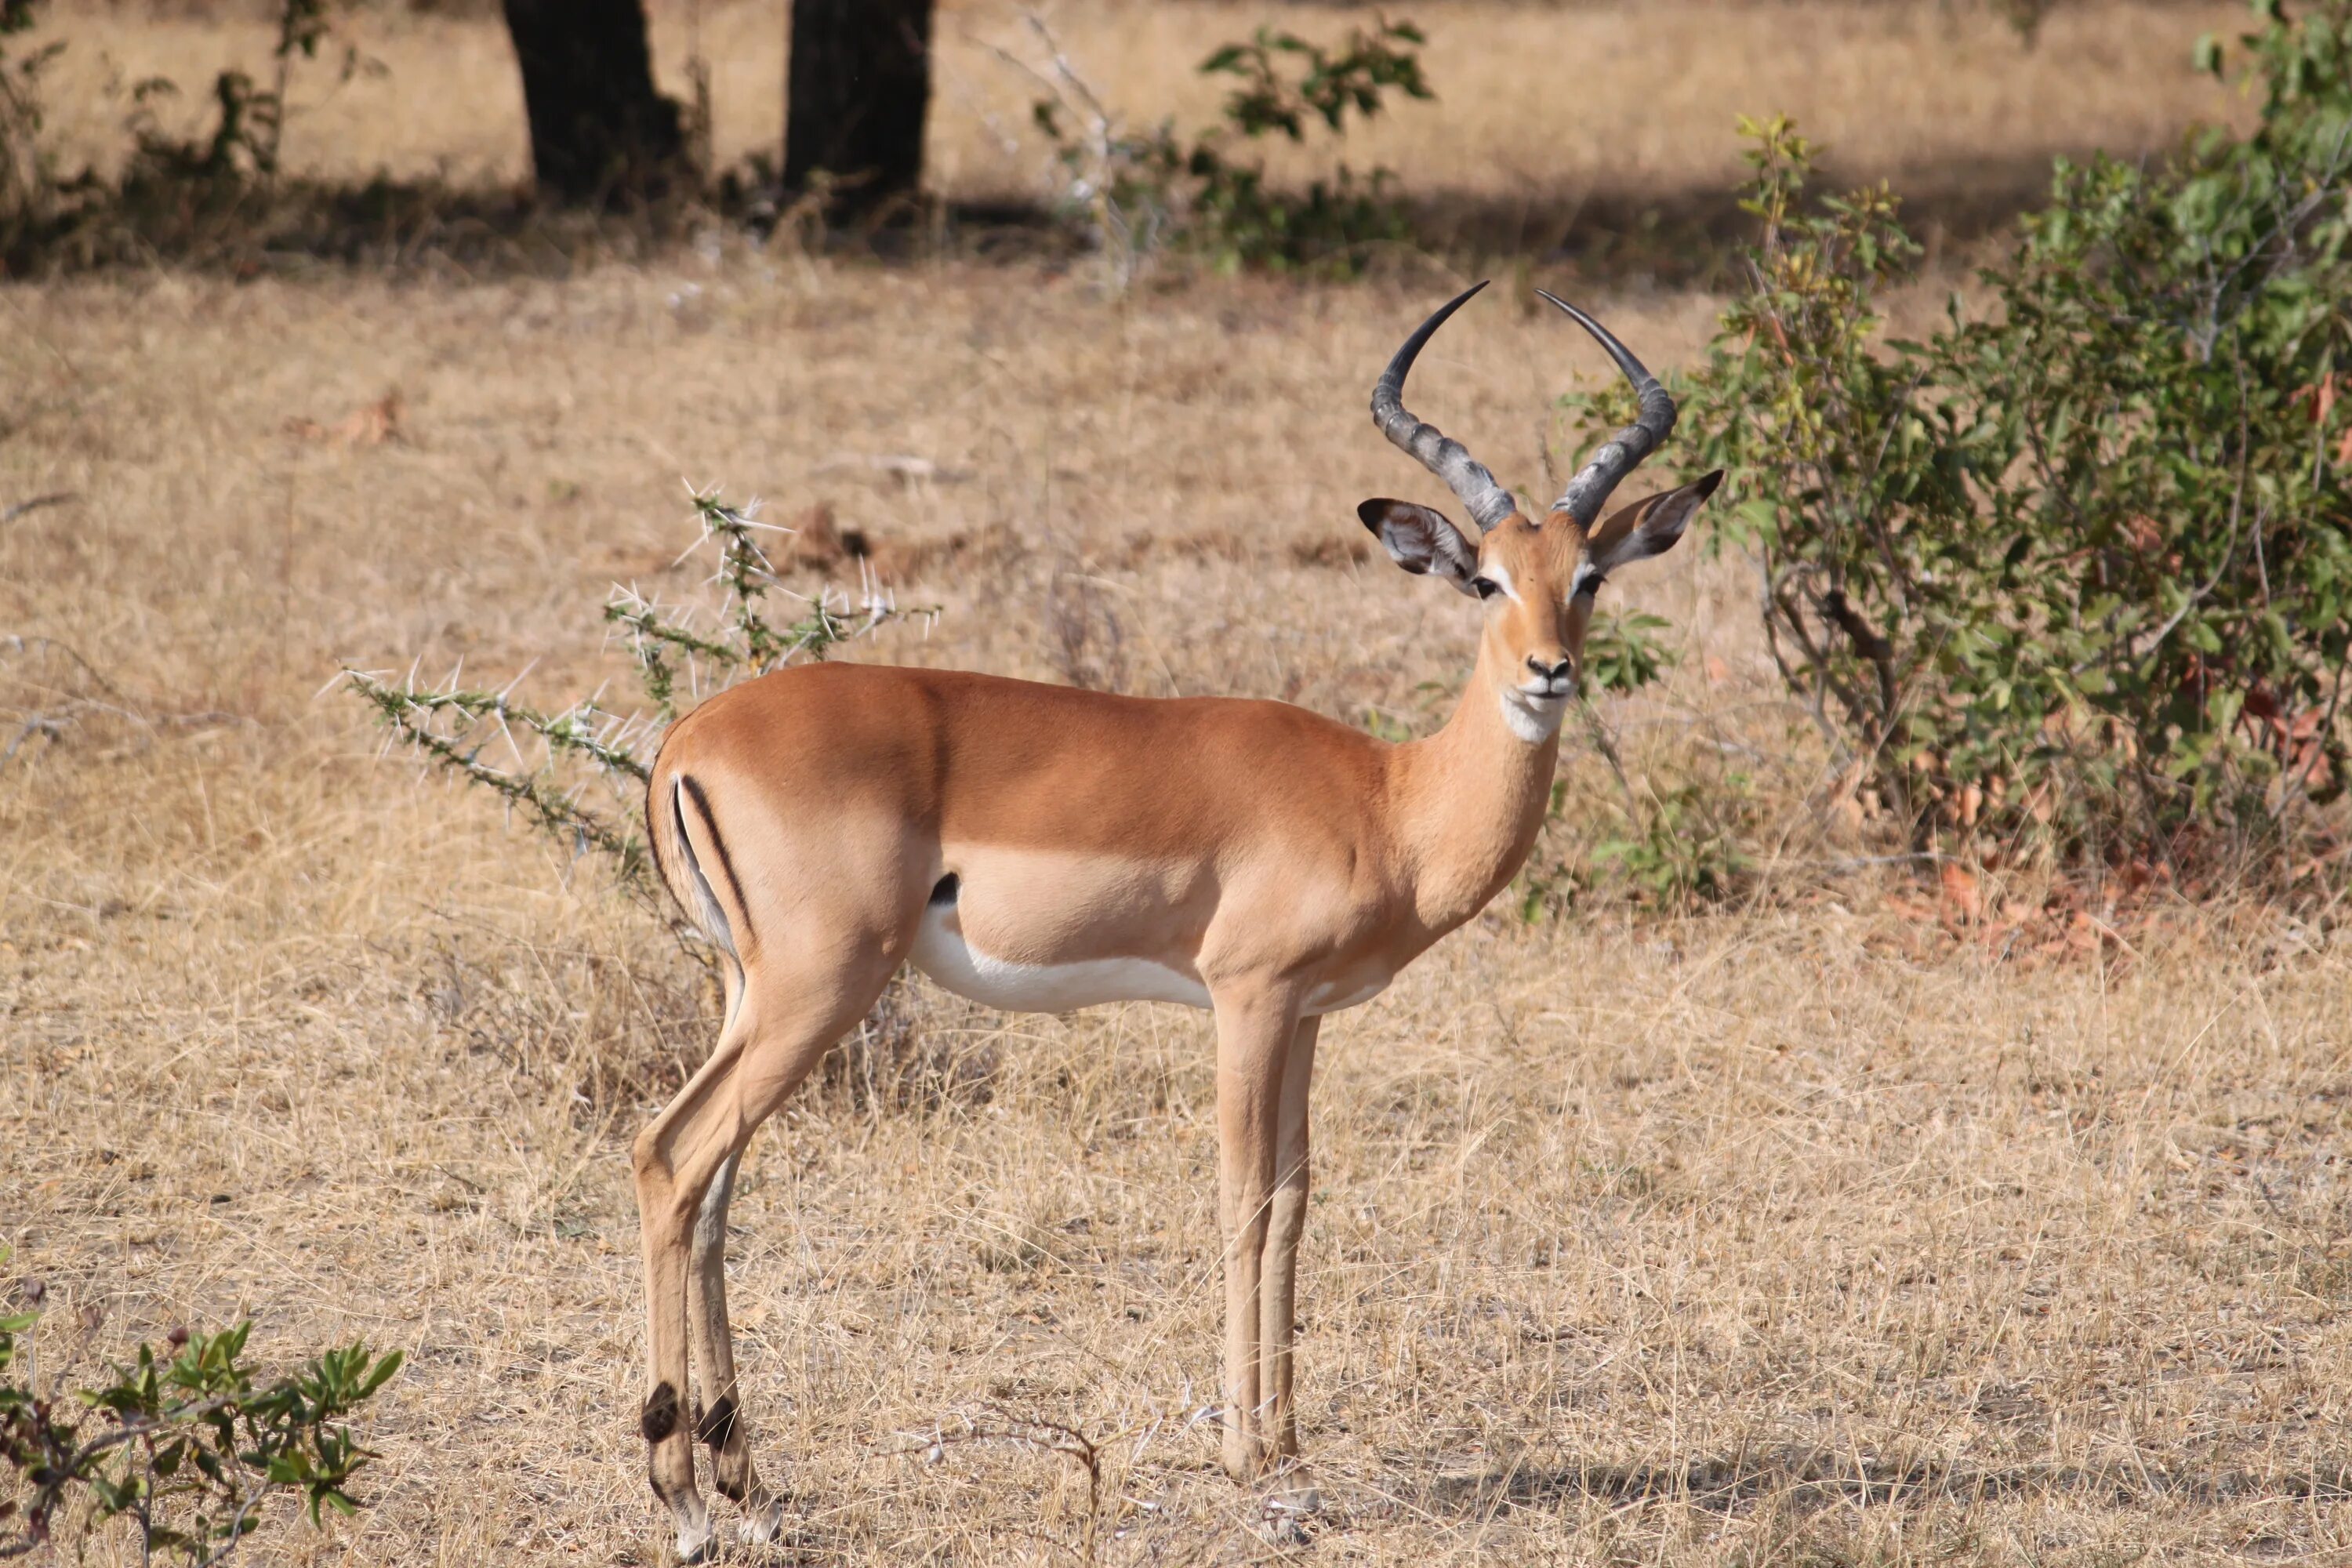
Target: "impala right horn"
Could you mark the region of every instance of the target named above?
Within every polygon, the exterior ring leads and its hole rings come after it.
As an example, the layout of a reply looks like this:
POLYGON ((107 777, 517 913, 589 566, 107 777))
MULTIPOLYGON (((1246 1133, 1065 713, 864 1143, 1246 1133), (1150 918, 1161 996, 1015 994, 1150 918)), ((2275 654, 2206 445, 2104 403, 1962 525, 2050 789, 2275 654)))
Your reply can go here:
POLYGON ((1482 280, 1439 309, 1405 341, 1378 379, 1370 400, 1373 420, 1387 438, 1444 480, 1465 507, 1482 532, 1491 531, 1518 510, 1515 499, 1464 446, 1411 414, 1401 403, 1403 382, 1420 351, 1451 315, 1487 285, 1482 280))

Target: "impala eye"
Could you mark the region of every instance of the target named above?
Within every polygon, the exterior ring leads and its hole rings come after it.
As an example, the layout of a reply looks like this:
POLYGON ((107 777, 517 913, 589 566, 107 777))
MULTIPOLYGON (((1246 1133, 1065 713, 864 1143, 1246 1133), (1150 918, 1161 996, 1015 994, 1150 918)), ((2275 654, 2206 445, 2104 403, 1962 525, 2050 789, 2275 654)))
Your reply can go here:
POLYGON ((1489 579, 1482 576, 1472 579, 1471 585, 1479 598, 1483 600, 1490 598, 1501 591, 1499 584, 1489 579))

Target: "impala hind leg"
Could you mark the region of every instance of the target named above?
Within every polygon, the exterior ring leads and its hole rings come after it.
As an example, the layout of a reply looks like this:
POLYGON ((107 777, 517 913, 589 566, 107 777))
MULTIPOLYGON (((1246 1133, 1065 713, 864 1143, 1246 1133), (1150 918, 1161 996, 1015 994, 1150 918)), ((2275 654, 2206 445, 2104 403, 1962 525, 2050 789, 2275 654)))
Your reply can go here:
MULTIPOLYGON (((753 1529, 772 1531, 774 1509, 757 1485, 744 1436, 724 1313, 723 1276, 724 1201, 707 1202, 720 1173, 730 1169, 751 1134, 872 1004, 892 967, 878 944, 853 973, 797 974, 783 982, 750 980, 710 1058, 637 1140, 633 1152, 646 1276, 650 1388, 641 1417, 653 1489, 676 1517, 680 1559, 697 1561, 713 1539, 709 1511, 696 1484, 692 1447, 697 1436, 688 1404, 690 1336, 705 1342, 705 1388, 727 1391, 734 1402, 716 1468, 722 1489, 741 1485, 747 1502, 759 1496, 762 1513, 753 1529), (698 1228, 714 1232, 702 1287, 695 1286, 698 1228), (689 1312, 690 1296, 699 1297, 699 1310, 689 1312)), ((711 1428, 715 1397, 701 1424, 711 1428)))
POLYGON ((715 1489, 745 1509, 744 1539, 762 1543, 772 1538, 781 1522, 782 1504, 761 1482, 751 1458, 736 1377, 725 1282, 725 1250, 729 1207, 740 1155, 740 1151, 721 1165, 704 1195, 693 1226, 689 1283, 689 1316, 693 1372, 699 1395, 694 1437, 709 1447, 715 1489))
POLYGON ((1247 1484, 1257 1481, 1273 1463, 1261 1361, 1262 1285, 1274 1195, 1282 1089, 1297 1024, 1296 998, 1271 992, 1238 997, 1217 996, 1220 1215, 1225 1281, 1223 1468, 1234 1480, 1247 1484))

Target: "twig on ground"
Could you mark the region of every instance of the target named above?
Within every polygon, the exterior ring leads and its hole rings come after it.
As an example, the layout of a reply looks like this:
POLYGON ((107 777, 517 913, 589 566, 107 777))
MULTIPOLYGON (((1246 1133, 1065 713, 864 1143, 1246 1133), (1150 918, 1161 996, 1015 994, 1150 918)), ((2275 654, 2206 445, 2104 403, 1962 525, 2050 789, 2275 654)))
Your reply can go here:
MULTIPOLYGON (((1086 1469, 1088 1479, 1087 1511, 1080 1559, 1087 1563, 1097 1562, 1100 1515, 1101 1447, 1076 1427, 1048 1419, 1018 1415, 992 1407, 982 1410, 980 1420, 965 1415, 961 1431, 948 1431, 943 1424, 935 1425, 930 1433, 902 1432, 898 1435, 913 1440, 916 1446, 887 1451, 892 1454, 921 1457, 934 1464, 943 1458, 947 1447, 1008 1442, 1072 1458, 1086 1469)), ((1066 1543, 1041 1535, 1049 1543, 1069 1550, 1066 1543)))
POLYGON ((68 504, 79 500, 74 492, 55 492, 36 497, 0 508, 0 525, 4 525, 33 511, 44 508, 68 504))

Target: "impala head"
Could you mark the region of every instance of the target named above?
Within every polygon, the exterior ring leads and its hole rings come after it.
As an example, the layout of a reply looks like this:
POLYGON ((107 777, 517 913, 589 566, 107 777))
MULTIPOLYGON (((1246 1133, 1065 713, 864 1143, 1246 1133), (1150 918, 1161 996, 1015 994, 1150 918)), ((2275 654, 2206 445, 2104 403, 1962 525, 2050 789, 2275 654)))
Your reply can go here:
POLYGON ((1594 595, 1618 567, 1666 552, 1679 540, 1691 516, 1721 482, 1719 469, 1679 489, 1653 495, 1596 521, 1617 483, 1665 438, 1676 418, 1675 405, 1661 385, 1615 337, 1577 308, 1538 289, 1607 349, 1637 392, 1640 417, 1602 446, 1544 516, 1534 520, 1465 447, 1405 410, 1401 400, 1404 377, 1425 342, 1454 312, 1486 285, 1482 282, 1445 304, 1404 342, 1378 381, 1372 397, 1373 418, 1389 439, 1438 475, 1464 503, 1478 531, 1473 537, 1435 510, 1391 498, 1367 500, 1358 508, 1360 517, 1404 571, 1444 579, 1485 605, 1482 654, 1497 684, 1505 718, 1520 739, 1538 744, 1553 734, 1577 686, 1594 595))

